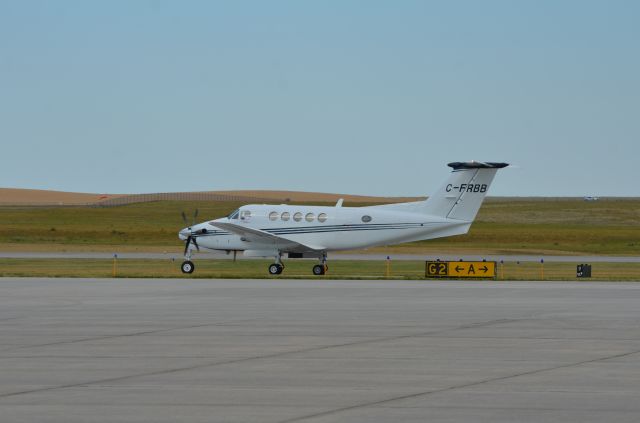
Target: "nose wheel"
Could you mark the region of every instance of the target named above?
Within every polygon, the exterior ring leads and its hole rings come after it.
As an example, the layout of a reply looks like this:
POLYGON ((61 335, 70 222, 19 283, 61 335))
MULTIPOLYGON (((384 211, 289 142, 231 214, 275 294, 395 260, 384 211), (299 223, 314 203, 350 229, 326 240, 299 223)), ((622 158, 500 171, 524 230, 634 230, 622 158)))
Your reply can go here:
POLYGON ((192 274, 195 269, 194 263, 189 260, 185 260, 181 265, 181 271, 186 274, 192 274))

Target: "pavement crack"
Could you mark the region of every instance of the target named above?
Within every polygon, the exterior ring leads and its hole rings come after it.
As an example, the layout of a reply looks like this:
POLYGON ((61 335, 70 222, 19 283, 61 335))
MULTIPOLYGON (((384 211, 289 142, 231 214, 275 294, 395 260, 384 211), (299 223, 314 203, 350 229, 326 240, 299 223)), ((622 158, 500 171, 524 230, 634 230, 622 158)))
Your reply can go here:
POLYGON ((403 400, 418 398, 440 393, 477 386, 489 383, 500 381, 551 371, 567 368, 629 356, 640 353, 640 349, 632 351, 571 363, 561 365, 522 372, 460 384, 443 388, 413 393, 380 400, 357 404, 317 413, 296 417, 289 419, 280 421, 279 423, 291 423, 314 419, 362 408, 377 406, 403 400))
POLYGON ((223 326, 227 325, 248 322, 256 319, 248 319, 246 320, 221 322, 175 327, 152 330, 120 334, 107 335, 54 342, 39 344, 28 345, 16 347, 12 347, 0 350, 0 352, 7 352, 31 348, 43 347, 78 343, 103 340, 119 338, 140 336, 168 332, 178 330, 192 329, 204 327, 223 326))
MULTIPOLYGON (((517 319, 499 319, 462 325, 451 328, 434 330, 425 332, 360 340, 335 344, 325 345, 301 349, 247 357, 229 360, 203 363, 189 366, 174 368, 104 379, 76 383, 64 385, 52 386, 2 394, 0 394, 0 399, 15 396, 54 390, 118 382, 133 378, 168 374, 210 367, 241 363, 256 360, 278 358, 293 355, 326 350, 329 349, 384 342, 427 336, 434 334, 473 327, 486 326, 519 320, 517 319)), ((195 325, 187 327, 166 329, 137 333, 111 336, 106 338, 143 335, 151 332, 155 333, 188 328, 229 324, 233 322, 221 322, 216 324, 195 325)), ((82 342, 82 340, 75 341, 63 341, 55 344, 60 344, 76 342, 82 342)), ((104 336, 96 339, 104 339, 104 336)))

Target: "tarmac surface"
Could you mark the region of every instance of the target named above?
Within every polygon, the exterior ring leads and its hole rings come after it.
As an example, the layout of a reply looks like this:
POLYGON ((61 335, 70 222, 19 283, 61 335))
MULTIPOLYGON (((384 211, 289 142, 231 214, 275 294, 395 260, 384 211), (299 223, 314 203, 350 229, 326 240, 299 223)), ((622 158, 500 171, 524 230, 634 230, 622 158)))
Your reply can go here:
POLYGON ((0 416, 2 422, 392 422, 639 422, 640 414, 640 283, 399 281, 93 279, 4 278, 0 280, 0 416))

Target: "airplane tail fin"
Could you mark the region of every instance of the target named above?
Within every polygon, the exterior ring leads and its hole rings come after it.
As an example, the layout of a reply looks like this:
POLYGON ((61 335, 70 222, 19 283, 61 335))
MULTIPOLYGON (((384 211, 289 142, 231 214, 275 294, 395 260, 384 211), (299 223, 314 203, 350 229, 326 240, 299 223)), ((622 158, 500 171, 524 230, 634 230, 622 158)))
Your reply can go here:
POLYGON ((426 200, 421 211, 430 215, 469 222, 473 221, 488 191, 490 185, 498 169, 506 167, 508 163, 480 162, 454 162, 447 165, 453 169, 450 176, 443 186, 426 200))

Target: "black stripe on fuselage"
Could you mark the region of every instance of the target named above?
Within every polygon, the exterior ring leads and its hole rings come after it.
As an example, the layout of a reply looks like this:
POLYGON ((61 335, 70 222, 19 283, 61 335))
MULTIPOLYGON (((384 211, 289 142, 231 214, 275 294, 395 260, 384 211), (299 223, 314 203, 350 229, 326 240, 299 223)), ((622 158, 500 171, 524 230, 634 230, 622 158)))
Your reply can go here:
POLYGON ((199 232, 191 235, 191 236, 195 237, 210 236, 229 235, 233 235, 232 233, 225 231, 206 230, 205 234, 199 231, 197 231, 199 232))
POLYGON ((302 231, 281 233, 279 232, 270 232, 271 234, 276 235, 293 235, 304 234, 327 233, 347 232, 370 231, 395 230, 403 230, 414 229, 412 228, 341 228, 337 229, 318 230, 308 231, 302 231))
POLYGON ((261 230, 271 233, 287 234, 292 233, 298 233, 302 232, 307 233, 317 231, 323 232, 332 231, 357 230, 372 230, 395 229, 408 229, 424 227, 429 227, 438 223, 391 223, 389 224, 374 224, 334 225, 311 226, 282 228, 266 228, 261 230))
MULTIPOLYGON (((273 235, 285 235, 304 234, 317 233, 340 232, 359 231, 382 230, 392 230, 413 229, 423 227, 430 227, 439 225, 439 223, 434 222, 430 223, 401 223, 379 224, 357 224, 309 226, 297 227, 273 228, 258 229, 273 235)), ((225 235, 238 235, 225 231, 210 231, 208 229, 206 233, 202 233, 194 234, 195 237, 225 235)))

